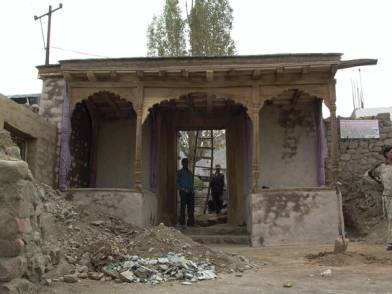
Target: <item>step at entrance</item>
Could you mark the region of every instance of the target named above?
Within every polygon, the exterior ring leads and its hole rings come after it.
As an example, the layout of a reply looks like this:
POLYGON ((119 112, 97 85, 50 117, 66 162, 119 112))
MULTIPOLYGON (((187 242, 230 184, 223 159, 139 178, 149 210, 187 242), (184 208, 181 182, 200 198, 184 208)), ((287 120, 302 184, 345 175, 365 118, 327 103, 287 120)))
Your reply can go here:
POLYGON ((197 242, 205 244, 250 244, 250 237, 245 226, 233 226, 225 224, 216 225, 207 227, 188 227, 181 230, 182 233, 187 235, 197 242))

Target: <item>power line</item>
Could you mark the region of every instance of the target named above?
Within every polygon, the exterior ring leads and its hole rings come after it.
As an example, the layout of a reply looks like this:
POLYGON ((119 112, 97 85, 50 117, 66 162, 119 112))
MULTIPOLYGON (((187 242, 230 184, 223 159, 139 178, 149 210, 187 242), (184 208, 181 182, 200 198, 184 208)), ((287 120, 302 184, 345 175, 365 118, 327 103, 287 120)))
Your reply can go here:
POLYGON ((89 53, 76 50, 63 48, 59 47, 51 46, 51 48, 63 51, 66 51, 75 53, 83 55, 96 57, 105 58, 111 58, 106 56, 95 54, 89 53))

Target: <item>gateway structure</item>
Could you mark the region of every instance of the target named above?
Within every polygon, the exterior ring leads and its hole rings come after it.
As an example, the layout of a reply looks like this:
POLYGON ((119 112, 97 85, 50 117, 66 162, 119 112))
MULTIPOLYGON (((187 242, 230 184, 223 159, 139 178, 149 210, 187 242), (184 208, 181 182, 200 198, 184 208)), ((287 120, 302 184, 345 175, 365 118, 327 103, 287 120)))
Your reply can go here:
POLYGON ((338 166, 338 143, 336 113, 335 76, 337 70, 350 67, 377 64, 375 59, 341 60, 341 54, 287 54, 279 55, 216 57, 138 58, 75 60, 65 60, 56 65, 39 66, 39 77, 44 81, 39 113, 58 125, 58 142, 57 185, 80 205, 91 206, 104 210, 138 226, 148 226, 161 222, 172 225, 177 223, 177 197, 175 176, 177 167, 177 130, 202 129, 226 129, 228 195, 229 203, 228 222, 233 225, 246 225, 253 246, 265 245, 333 242, 337 234, 337 199, 334 187, 338 166), (328 135, 322 117, 322 103, 328 107, 331 115, 328 135))

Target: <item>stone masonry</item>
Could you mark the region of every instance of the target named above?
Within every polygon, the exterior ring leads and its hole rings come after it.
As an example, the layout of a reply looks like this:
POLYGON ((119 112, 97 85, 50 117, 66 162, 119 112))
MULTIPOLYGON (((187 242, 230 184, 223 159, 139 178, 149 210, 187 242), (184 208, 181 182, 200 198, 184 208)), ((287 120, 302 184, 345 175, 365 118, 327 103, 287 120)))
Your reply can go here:
POLYGON ((353 236, 363 236, 373 232, 375 227, 381 226, 381 233, 383 232, 382 209, 381 199, 382 191, 382 186, 371 180, 366 179, 364 176, 367 171, 378 163, 383 161, 382 150, 383 146, 388 145, 392 145, 392 125, 389 114, 381 114, 376 117, 368 117, 362 119, 378 119, 379 123, 380 139, 340 139, 339 145, 340 157, 339 175, 338 179, 342 184, 343 207, 346 226, 349 233, 353 236))

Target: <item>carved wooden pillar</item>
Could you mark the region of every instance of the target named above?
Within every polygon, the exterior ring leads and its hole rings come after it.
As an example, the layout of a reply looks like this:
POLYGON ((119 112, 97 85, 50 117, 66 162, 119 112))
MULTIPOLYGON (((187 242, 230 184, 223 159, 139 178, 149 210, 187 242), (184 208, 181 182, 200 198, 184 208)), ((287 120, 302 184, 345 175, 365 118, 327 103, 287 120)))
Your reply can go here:
POLYGON ((134 181, 134 185, 137 191, 142 191, 142 133, 143 111, 143 103, 144 89, 143 85, 138 85, 138 99, 136 107, 136 132, 135 155, 135 160, 134 181))
POLYGON ((252 91, 252 102, 250 106, 249 112, 250 118, 252 122, 252 192, 256 193, 259 187, 258 182, 259 184, 260 168, 260 143, 259 120, 259 115, 261 103, 260 100, 260 93, 259 86, 253 86, 252 91))
POLYGON ((97 110, 93 103, 89 100, 87 99, 85 103, 89 113, 91 121, 91 132, 92 130, 91 137, 90 149, 89 166, 89 187, 91 188, 95 188, 96 186, 97 170, 97 156, 98 146, 99 124, 99 115, 97 110))
POLYGON ((330 111, 331 121, 330 120, 331 136, 330 150, 331 160, 331 168, 332 178, 333 184, 335 184, 337 179, 338 167, 338 130, 336 112, 336 92, 335 87, 336 81, 334 80, 330 85, 330 95, 329 104, 328 106, 330 111))

